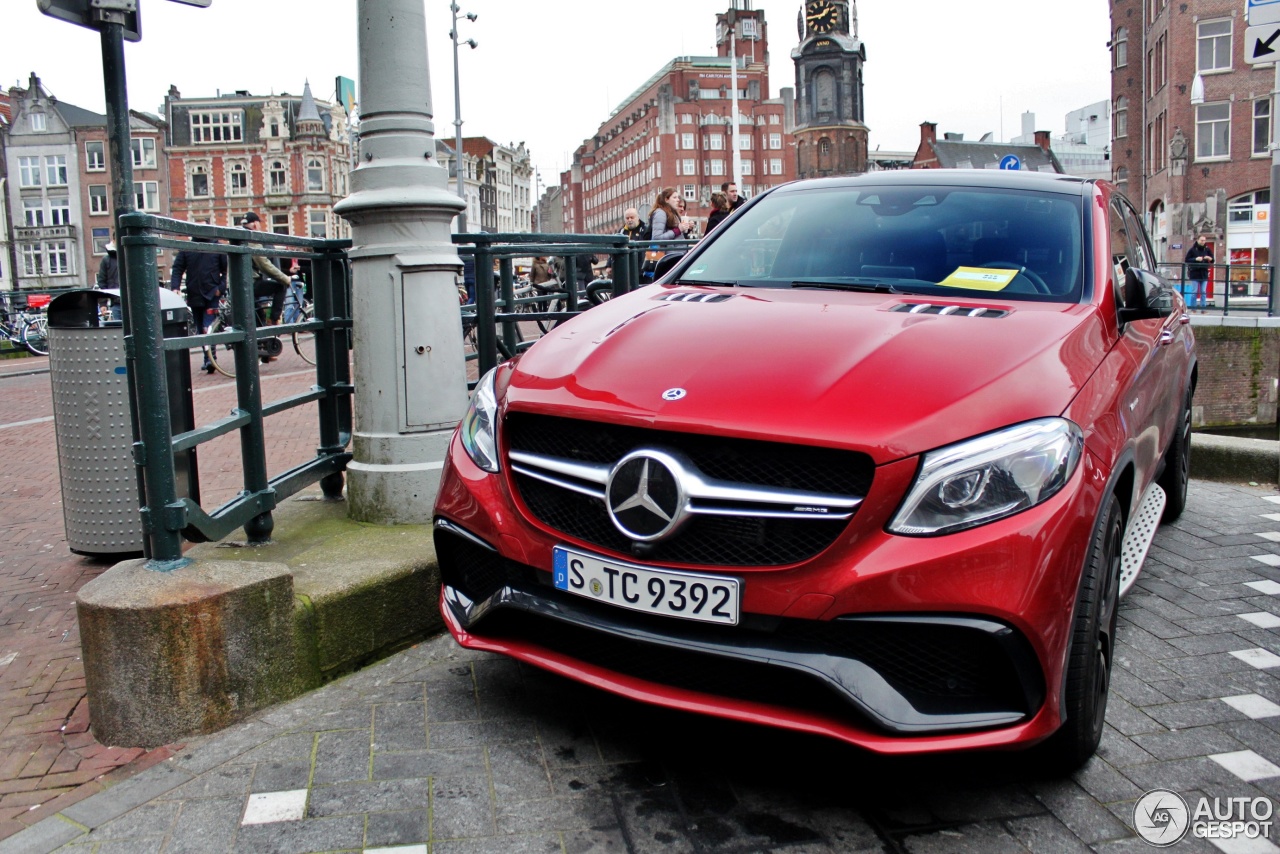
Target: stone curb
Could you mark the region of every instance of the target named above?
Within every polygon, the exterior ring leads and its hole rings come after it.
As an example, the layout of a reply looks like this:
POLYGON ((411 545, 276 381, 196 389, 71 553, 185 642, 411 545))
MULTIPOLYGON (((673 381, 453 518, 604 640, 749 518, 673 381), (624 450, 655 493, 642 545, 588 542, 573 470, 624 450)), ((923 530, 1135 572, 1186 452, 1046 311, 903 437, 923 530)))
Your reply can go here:
POLYGON ((1280 482, 1280 440, 1267 440, 1215 435, 1203 433, 1192 433, 1191 478, 1236 483, 1251 483, 1268 484, 1280 482))

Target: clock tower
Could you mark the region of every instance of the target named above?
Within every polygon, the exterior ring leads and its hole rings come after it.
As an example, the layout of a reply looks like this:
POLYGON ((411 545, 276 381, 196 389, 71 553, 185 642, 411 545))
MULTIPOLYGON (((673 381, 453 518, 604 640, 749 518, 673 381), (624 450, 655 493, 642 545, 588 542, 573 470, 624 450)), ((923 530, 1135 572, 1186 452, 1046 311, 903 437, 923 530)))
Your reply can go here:
POLYGON ((795 129, 798 177, 805 178, 862 173, 866 171, 868 130, 864 122, 863 68, 866 58, 865 46, 858 37, 856 0, 804 0, 798 19, 800 43, 791 53, 796 72, 795 129))

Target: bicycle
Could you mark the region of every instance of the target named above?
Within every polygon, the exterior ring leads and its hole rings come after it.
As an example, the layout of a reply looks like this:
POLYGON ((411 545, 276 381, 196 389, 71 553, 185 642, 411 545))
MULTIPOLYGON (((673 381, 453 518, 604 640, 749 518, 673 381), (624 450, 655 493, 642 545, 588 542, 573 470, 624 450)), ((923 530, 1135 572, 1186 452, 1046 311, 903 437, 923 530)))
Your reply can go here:
MULTIPOLYGON (((293 277, 289 286, 281 312, 284 324, 307 323, 314 320, 314 304, 305 296, 305 284, 301 278, 293 277)), ((291 333, 291 343, 296 353, 309 365, 316 365, 315 344, 315 331, 304 331, 291 333)))
MULTIPOLYGON (((269 297, 256 299, 256 314, 260 336, 258 340, 258 357, 265 363, 278 356, 282 348, 279 338, 269 332, 271 328, 266 322, 267 309, 271 301, 269 297)), ((210 363, 217 372, 229 378, 235 378, 234 344, 207 346, 204 351, 210 363)), ((301 292, 301 281, 295 290, 302 303, 295 299, 292 308, 288 304, 290 294, 286 293, 286 304, 281 311, 287 322, 306 322, 314 319, 314 307, 301 292), (291 314, 296 320, 287 321, 291 314)), ((314 331, 292 333, 292 345, 300 357, 310 365, 316 365, 314 331)), ((218 304, 217 315, 206 330, 207 335, 234 329, 230 299, 224 295, 218 304)))
POLYGON ((19 311, 15 318, 6 314, 0 318, 0 334, 13 345, 20 345, 33 355, 48 356, 47 331, 47 317, 43 314, 28 315, 25 311, 19 311))

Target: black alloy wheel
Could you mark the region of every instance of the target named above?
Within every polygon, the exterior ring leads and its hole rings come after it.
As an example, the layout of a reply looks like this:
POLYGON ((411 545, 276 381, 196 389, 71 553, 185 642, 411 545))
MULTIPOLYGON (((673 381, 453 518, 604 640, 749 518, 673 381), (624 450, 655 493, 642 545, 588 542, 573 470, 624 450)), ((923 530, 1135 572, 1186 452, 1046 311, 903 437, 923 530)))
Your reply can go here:
POLYGON ((1157 482, 1166 493, 1167 499, 1162 516, 1162 522, 1169 523, 1177 520, 1185 510, 1188 490, 1192 433, 1192 405, 1193 389, 1189 388, 1186 395, 1176 428, 1176 433, 1166 453, 1164 470, 1157 482))

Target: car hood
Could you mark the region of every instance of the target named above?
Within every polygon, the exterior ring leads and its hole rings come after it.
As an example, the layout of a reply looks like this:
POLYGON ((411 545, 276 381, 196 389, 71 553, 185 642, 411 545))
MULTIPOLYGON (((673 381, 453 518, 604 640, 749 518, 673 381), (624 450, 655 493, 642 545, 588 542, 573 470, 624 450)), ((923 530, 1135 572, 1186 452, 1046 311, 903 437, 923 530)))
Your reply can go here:
POLYGON ((965 312, 946 315, 905 312, 901 306, 931 301, 920 297, 812 290, 724 289, 653 286, 598 306, 547 334, 517 362, 504 396, 509 409, 719 435, 792 441, 862 450, 880 464, 1033 418, 1061 414, 1103 358, 1106 343, 1096 311, 1090 306, 966 299, 951 301, 965 312), (968 316, 969 309, 987 307, 987 316, 968 316))

